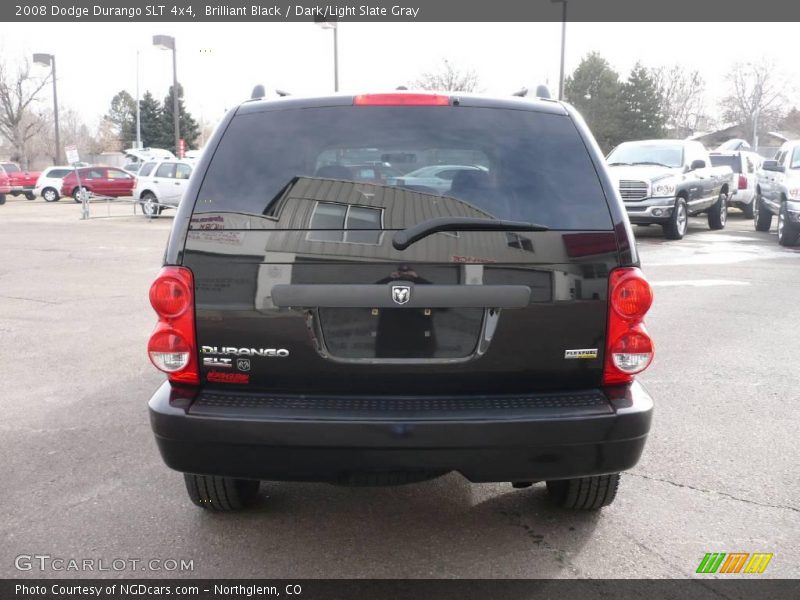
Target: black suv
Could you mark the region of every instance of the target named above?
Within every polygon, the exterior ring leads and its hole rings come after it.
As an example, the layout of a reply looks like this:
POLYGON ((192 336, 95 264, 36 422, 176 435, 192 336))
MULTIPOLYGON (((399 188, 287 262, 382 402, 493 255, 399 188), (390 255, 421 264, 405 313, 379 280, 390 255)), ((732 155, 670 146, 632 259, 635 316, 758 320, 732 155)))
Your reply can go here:
POLYGON ((316 481, 351 484, 393 484, 426 480, 455 470, 473 482, 510 482, 519 488, 542 480, 558 505, 591 510, 613 502, 621 472, 637 463, 649 432, 653 403, 633 377, 652 361, 653 345, 641 321, 653 301, 650 286, 642 275, 628 219, 591 133, 573 108, 557 101, 407 93, 247 101, 227 114, 200 160, 176 215, 161 271, 149 292, 159 321, 147 347, 152 362, 169 377, 149 401, 151 424, 166 465, 183 473, 190 498, 201 508, 236 510, 254 499, 261 480, 316 481), (387 160, 410 171, 437 164, 463 165, 447 191, 364 180, 349 165, 387 160))

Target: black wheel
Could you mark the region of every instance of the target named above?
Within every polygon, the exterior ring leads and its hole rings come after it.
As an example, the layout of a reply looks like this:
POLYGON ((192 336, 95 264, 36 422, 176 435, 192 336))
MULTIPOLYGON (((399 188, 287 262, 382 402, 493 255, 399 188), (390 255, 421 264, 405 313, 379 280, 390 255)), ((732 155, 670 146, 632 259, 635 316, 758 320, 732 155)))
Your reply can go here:
POLYGON ((709 228, 713 230, 723 229, 725 227, 727 219, 727 195, 725 192, 721 192, 715 204, 710 207, 707 214, 709 228))
POLYGON ((778 242, 781 246, 792 246, 797 245, 800 238, 800 231, 796 225, 791 222, 788 215, 786 202, 783 202, 779 213, 777 226, 778 242))
POLYGON ((595 510, 610 505, 614 500, 616 496, 620 478, 620 474, 614 474, 562 480, 547 481, 546 484, 549 495, 557 505, 564 508, 580 510, 595 510))
POLYGON ((199 475, 184 473, 184 480, 189 497, 195 505, 208 510, 217 511, 230 511, 239 510, 250 504, 256 499, 260 483, 259 481, 238 479, 226 477, 199 475))
POLYGON ((53 188, 49 187, 42 190, 42 195, 43 199, 47 202, 57 202, 60 198, 58 191, 53 188))
POLYGON ((772 219, 772 214, 763 204, 761 197, 760 191, 758 191, 753 202, 753 212, 754 226, 756 231, 766 232, 770 230, 772 219))
POLYGON ((31 201, 33 201, 34 200, 36 196, 31 192, 25 192, 25 196, 26 200, 31 201))
POLYGON ((82 189, 86 191, 87 195, 91 194, 90 193, 88 189, 84 187, 80 188, 75 188, 73 191, 72 195, 73 199, 76 203, 80 203, 82 202, 81 197, 81 193, 80 193, 82 189))
POLYGON ((665 238, 672 240, 679 240, 683 238, 688 227, 688 212, 685 199, 679 196, 676 200, 669 222, 662 226, 665 238))
POLYGON ((158 217, 162 211, 162 209, 155 195, 150 192, 145 192, 141 197, 141 205, 143 213, 150 218, 158 217))
POLYGON ((0 194, 0 205, 1 205, 5 204, 6 200, 6 195, 4 194, 0 194))
POLYGON ((753 218, 754 214, 755 197, 750 203, 742 206, 741 209, 745 217, 749 219, 753 218))

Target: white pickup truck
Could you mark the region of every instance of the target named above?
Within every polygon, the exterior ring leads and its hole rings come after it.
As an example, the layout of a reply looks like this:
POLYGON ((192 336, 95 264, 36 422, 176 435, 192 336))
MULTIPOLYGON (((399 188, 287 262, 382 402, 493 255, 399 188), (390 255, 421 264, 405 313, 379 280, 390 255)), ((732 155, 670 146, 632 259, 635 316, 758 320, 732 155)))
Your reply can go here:
POLYGON ((800 139, 784 143, 773 160, 765 160, 759 172, 754 205, 754 223, 756 231, 769 231, 774 214, 778 217, 778 243, 784 246, 796 245, 800 240, 800 139))
POLYGON ((700 142, 684 140, 641 140, 621 143, 607 157, 607 162, 631 222, 638 225, 661 224, 666 238, 677 240, 683 237, 687 229, 689 216, 707 213, 709 229, 722 229, 726 225, 728 196, 733 184, 733 171, 727 166, 713 167, 707 151, 700 142))

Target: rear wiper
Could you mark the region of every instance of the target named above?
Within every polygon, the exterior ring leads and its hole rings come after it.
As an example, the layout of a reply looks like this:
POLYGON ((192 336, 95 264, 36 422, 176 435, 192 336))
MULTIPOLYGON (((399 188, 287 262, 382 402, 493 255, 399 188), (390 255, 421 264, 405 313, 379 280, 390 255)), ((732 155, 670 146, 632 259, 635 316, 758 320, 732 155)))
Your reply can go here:
POLYGON ((434 233, 450 231, 530 231, 534 232, 549 231, 548 227, 538 224, 526 222, 463 217, 440 217, 427 220, 395 233, 392 242, 395 249, 404 250, 414 243, 434 233))
POLYGON ((641 161, 639 162, 635 162, 631 164, 634 165, 652 165, 665 167, 669 168, 673 168, 669 165, 663 163, 651 161, 641 161))

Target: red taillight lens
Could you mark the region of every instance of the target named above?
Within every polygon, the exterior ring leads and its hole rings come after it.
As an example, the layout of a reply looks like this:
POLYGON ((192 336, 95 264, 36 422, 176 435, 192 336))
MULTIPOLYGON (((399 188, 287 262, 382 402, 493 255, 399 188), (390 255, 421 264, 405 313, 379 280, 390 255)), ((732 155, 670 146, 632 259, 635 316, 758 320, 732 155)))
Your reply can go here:
POLYGON ((185 310, 189 308, 191 300, 191 293, 182 279, 170 276, 160 277, 151 285, 149 296, 151 304, 160 317, 174 318, 180 316, 185 310))
MULTIPOLYGON (((652 290, 649 284, 637 269, 633 271, 627 272, 617 277, 612 276, 611 307, 622 317, 626 319, 636 319, 641 320, 649 309, 652 303, 652 290)), ((619 270, 612 273, 620 273, 619 270)))
POLYGON ((433 94, 407 93, 391 93, 387 94, 369 94, 354 96, 353 106, 449 106, 450 102, 449 96, 433 94))
POLYGON ((159 317, 159 321, 148 343, 148 354, 155 367, 168 374, 169 381, 186 384, 199 384, 194 311, 193 287, 193 277, 191 271, 184 267, 169 267, 162 268, 150 289, 150 302, 159 317))
POLYGON ((748 185, 748 182, 746 176, 742 175, 740 175, 738 181, 738 189, 742 190, 747 189, 748 185))
POLYGON ((643 319, 652 304, 653 296, 651 287, 638 268, 622 268, 613 270, 609 277, 609 311, 606 352, 603 381, 607 385, 630 383, 634 375, 646 369, 652 361, 654 354, 654 345, 643 324, 643 319))

